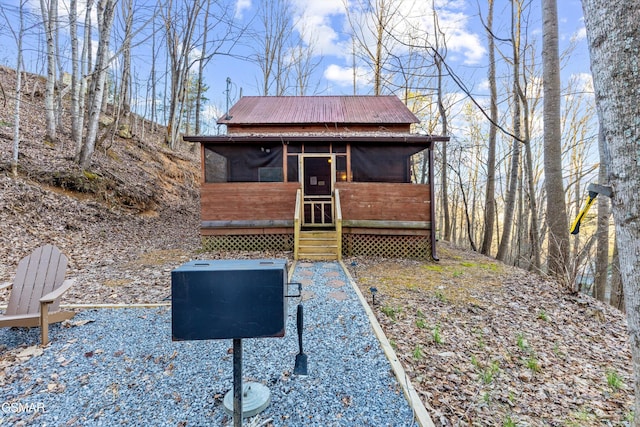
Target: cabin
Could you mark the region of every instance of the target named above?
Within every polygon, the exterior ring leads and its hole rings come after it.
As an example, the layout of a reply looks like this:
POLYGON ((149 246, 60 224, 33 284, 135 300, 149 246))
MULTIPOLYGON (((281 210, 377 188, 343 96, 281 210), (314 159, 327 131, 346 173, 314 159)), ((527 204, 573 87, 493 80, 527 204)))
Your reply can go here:
POLYGON ((397 258, 436 259, 433 190, 433 144, 449 138, 411 132, 411 126, 420 121, 396 96, 270 96, 266 97, 244 96, 217 122, 227 127, 227 134, 212 136, 185 136, 183 140, 200 143, 202 164, 201 187, 201 234, 204 250, 292 251, 295 259, 326 260, 362 255, 397 258))

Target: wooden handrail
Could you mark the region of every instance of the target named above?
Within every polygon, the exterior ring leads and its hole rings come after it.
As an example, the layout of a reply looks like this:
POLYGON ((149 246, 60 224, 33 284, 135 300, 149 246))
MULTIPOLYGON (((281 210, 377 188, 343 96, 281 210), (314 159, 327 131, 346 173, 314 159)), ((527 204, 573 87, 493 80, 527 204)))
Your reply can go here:
POLYGON ((301 189, 296 190, 296 199, 294 213, 294 260, 298 260, 299 244, 301 225, 301 210, 302 202, 301 189))
POLYGON ((340 200, 339 190, 336 188, 334 192, 335 196, 335 219, 337 246, 337 254, 338 260, 342 260, 342 216, 340 200))

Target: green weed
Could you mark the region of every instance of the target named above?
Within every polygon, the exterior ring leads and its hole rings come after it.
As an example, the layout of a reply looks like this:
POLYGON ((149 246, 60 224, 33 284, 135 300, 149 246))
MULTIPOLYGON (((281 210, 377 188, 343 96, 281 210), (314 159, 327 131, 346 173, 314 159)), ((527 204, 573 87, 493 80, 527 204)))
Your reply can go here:
POLYGON ((541 371, 541 367, 539 362, 537 358, 532 354, 527 360, 526 364, 527 368, 531 370, 533 374, 541 371))
POLYGON ((516 337, 517 339, 517 345, 520 350, 524 351, 528 350, 529 347, 527 342, 525 338, 523 333, 518 333, 516 337))
POLYGON ((549 321, 549 318, 545 310, 540 310, 538 314, 538 319, 545 321, 549 321))
POLYGON ((486 384, 490 384, 493 380, 496 374, 499 373, 499 362, 497 361, 493 361, 490 366, 484 369, 481 373, 481 377, 484 383, 486 384))
POLYGON ((388 317, 392 320, 395 321, 397 320, 397 314, 399 314, 402 310, 401 308, 397 308, 386 306, 382 307, 381 306, 381 311, 388 317))
POLYGON ((418 344, 417 344, 414 349, 412 354, 414 359, 419 360, 420 360, 423 358, 423 354, 421 346, 418 344))
POLYGON ((616 391, 621 389, 624 385, 622 379, 618 373, 614 370, 607 370, 606 374, 607 382, 608 386, 613 390, 616 391))
POLYGON ((435 297, 442 302, 446 302, 447 300, 446 295, 440 290, 436 290, 435 293, 435 297))
POLYGON ((507 417, 503 422, 503 427, 515 427, 518 425, 510 418, 512 417, 508 416, 507 417))
POLYGON ((417 327, 420 329, 424 329, 428 326, 427 325, 424 319, 418 318, 420 319, 417 319, 415 323, 416 323, 416 327, 417 327))
POLYGON ((485 392, 482 398, 483 400, 487 405, 491 403, 491 397, 489 393, 490 392, 485 392))
POLYGON ((480 364, 474 354, 473 356, 472 354, 471 358, 471 362, 474 367, 478 369, 480 369, 480 364))
POLYGON ((435 343, 439 345, 443 343, 444 341, 441 334, 440 325, 438 324, 437 323, 433 330, 433 339, 435 343))
POLYGON ((389 341, 390 346, 395 350, 393 351, 397 351, 398 350, 397 343, 393 340, 392 339, 390 340, 389 341))

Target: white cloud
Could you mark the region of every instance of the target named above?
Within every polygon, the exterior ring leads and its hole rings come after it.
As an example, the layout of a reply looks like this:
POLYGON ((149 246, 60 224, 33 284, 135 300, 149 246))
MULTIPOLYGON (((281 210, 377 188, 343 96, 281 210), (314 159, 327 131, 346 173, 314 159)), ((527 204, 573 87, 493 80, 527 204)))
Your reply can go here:
POLYGON ((343 86, 346 86, 353 83, 353 69, 349 67, 343 67, 339 65, 334 64, 330 64, 324 71, 324 77, 328 80, 343 86))
MULTIPOLYGON (((353 86, 354 72, 353 67, 345 67, 335 64, 331 64, 324 70, 324 78, 340 86, 353 86)), ((366 72, 356 67, 356 85, 359 86, 366 85, 369 83, 366 77, 366 72)))
POLYGON ((241 19, 243 16, 244 11, 251 9, 252 5, 252 1, 250 0, 237 0, 236 6, 235 9, 235 17, 239 19, 241 19))
MULTIPOLYGON (((351 35, 344 0, 292 0, 295 28, 302 36, 305 43, 313 47, 317 55, 328 55, 346 58, 350 57, 352 48, 351 35)), ((468 4, 462 0, 437 0, 436 5, 440 28, 444 32, 448 51, 453 56, 461 56, 464 64, 478 64, 487 52, 481 41, 481 37, 470 30, 470 16, 464 12, 468 4)), ((388 26, 396 38, 408 42, 410 37, 422 32, 422 38, 433 34, 433 14, 430 2, 411 0, 396 0, 390 3, 394 10, 392 19, 388 26)), ((373 28, 374 24, 366 24, 374 21, 375 17, 370 13, 357 8, 358 2, 348 1, 352 20, 373 28)), ((393 46, 392 49, 407 49, 402 46, 393 46)), ((374 37, 371 33, 369 43, 374 43, 374 37)), ((433 39, 427 41, 433 44, 433 39)), ((237 0, 241 2, 250 0, 237 0)))
POLYGON ((345 12, 343 0, 325 0, 321 1, 313 0, 292 0, 294 15, 293 19, 296 30, 300 33, 306 45, 313 47, 317 55, 331 55, 340 56, 344 55, 345 37, 338 32, 342 24, 341 22, 344 18, 345 12))
POLYGON ((575 85, 575 91, 580 92, 588 93, 593 95, 594 90, 593 85, 593 78, 591 73, 578 73, 576 74, 572 74, 570 78, 570 85, 575 85))
POLYGON ((455 54, 461 54, 464 58, 463 62, 469 65, 479 63, 487 52, 482 43, 478 34, 472 32, 468 29, 470 17, 460 10, 454 9, 449 4, 448 9, 438 10, 439 25, 445 36, 447 50, 455 54))
POLYGON ((576 31, 571 37, 571 41, 578 42, 583 40, 586 39, 587 34, 586 33, 586 27, 582 27, 576 31))

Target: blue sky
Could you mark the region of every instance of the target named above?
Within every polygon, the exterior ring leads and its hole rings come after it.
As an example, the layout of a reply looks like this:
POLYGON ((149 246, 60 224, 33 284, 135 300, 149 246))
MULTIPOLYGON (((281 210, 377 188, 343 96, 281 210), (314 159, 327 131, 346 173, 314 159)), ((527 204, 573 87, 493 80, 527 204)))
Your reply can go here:
MULTIPOLYGON (((291 0, 291 17, 306 46, 313 46, 318 64, 312 82, 314 94, 353 94, 352 47, 344 0, 291 0)), ((487 60, 486 39, 480 16, 486 17, 486 0, 435 0, 439 21, 447 42, 447 62, 474 94, 481 99, 486 93, 487 60)), ((206 68, 205 82, 210 88, 206 95, 211 101, 206 113, 210 121, 224 109, 226 81, 229 76, 232 82, 232 102, 240 95, 260 95, 260 70, 257 65, 243 59, 220 56, 213 59, 206 68)), ((586 81, 590 79, 588 59, 581 4, 579 0, 558 1, 561 52, 573 41, 576 47, 562 72, 562 79, 566 82, 573 74, 586 81)), ((431 0, 391 0, 391 6, 398 9, 398 18, 393 22, 394 32, 402 37, 419 30, 432 31, 431 0)), ((494 32, 500 37, 508 38, 510 29, 510 0, 495 0, 494 32)), ((238 23, 257 22, 254 18, 261 0, 228 0, 238 23)), ((6 29, 4 19, 0 16, 0 63, 15 68, 15 42, 6 29)), ((25 37, 25 65, 30 71, 43 72, 44 60, 33 53, 44 48, 37 36, 25 37)), ((529 32, 539 53, 541 32, 540 2, 533 1, 528 19, 529 32)), ((134 60, 138 59, 136 73, 142 87, 145 83, 149 54, 149 46, 135 49, 134 60)), ((360 95, 373 93, 368 71, 365 67, 357 66, 357 91, 360 95)), ((244 45, 237 45, 234 52, 236 56, 251 56, 251 47, 244 45)), ((29 7, 39 14, 39 0, 29 0, 29 7)), ((453 83, 447 82, 445 90, 455 93, 461 92, 453 83)), ((0 0, 3 5, 16 7, 19 0, 0 0)), ((65 14, 67 0, 59 0, 61 15, 65 14)), ((505 44, 497 44, 507 56, 511 49, 505 44)), ((353 14, 354 19, 367 20, 366 14, 353 14)), ((136 0, 136 4, 142 7, 151 0, 136 0)), ((82 8, 85 1, 79 0, 82 8)), ((403 49, 400 45, 393 49, 403 49)), ((357 0, 348 0, 352 4, 357 0)))
MULTIPOLYGON (((318 92, 324 94, 353 94, 353 74, 350 38, 343 0, 293 0, 293 18, 297 28, 305 28, 306 42, 315 46, 314 51, 321 55, 321 62, 315 76, 318 82, 318 92)), ((486 37, 478 9, 477 0, 436 0, 436 8, 439 13, 440 24, 446 35, 448 52, 446 60, 475 95, 486 95, 487 56, 486 37)), ((573 75, 589 81, 589 63, 581 5, 578 0, 566 0, 559 2, 560 51, 564 51, 573 41, 575 47, 562 73, 562 78, 565 82, 573 75)), ((259 70, 257 66, 237 60, 220 60, 221 66, 209 71, 208 81, 213 91, 210 95, 223 94, 226 76, 232 78, 235 96, 241 87, 244 95, 258 95, 259 70)), ((396 31, 401 33, 403 28, 432 28, 431 0, 394 0, 393 5, 398 7, 407 18, 398 22, 396 31)), ((499 37, 509 38, 510 24, 510 12, 509 1, 496 0, 494 24, 494 31, 499 37)), ((538 2, 532 2, 528 21, 530 37, 535 38, 539 58, 541 30, 542 25, 538 2)), ((257 12, 258 0, 238 0, 236 4, 236 15, 239 19, 248 20, 257 12)), ((367 80, 367 69, 361 69, 358 73, 358 94, 370 94, 373 88, 367 80)), ((502 49, 506 55, 510 55, 510 48, 503 43, 502 49)), ((447 89, 454 92, 460 90, 448 82, 447 89)), ((482 5, 481 15, 486 19, 486 5, 482 5)))

